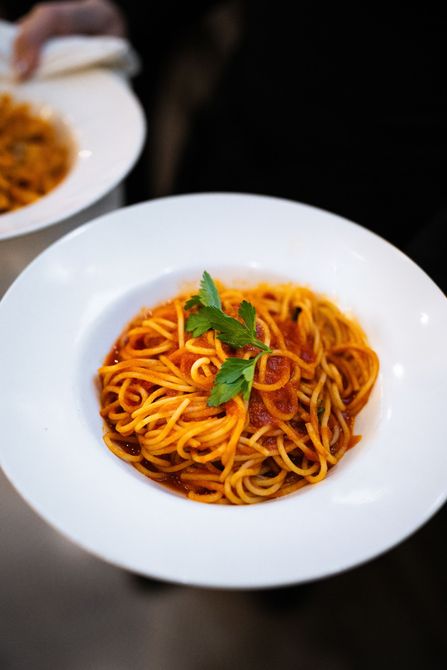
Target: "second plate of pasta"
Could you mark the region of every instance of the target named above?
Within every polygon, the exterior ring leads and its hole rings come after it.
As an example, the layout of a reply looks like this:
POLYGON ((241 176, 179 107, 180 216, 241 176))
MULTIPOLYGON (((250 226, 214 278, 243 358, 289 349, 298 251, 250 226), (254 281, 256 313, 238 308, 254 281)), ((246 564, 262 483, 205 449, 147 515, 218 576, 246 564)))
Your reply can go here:
POLYGON ((0 135, 0 159, 8 162, 9 167, 3 171, 0 186, 0 236, 0 241, 36 231, 62 221, 92 205, 114 188, 132 168, 141 151, 145 137, 146 123, 140 103, 124 80, 113 72, 98 68, 68 75, 18 84, 2 82, 0 93, 5 120, 11 116, 11 110, 22 110, 15 113, 22 125, 3 123, 0 135), (42 128, 54 130, 57 141, 42 134, 42 128), (64 161, 58 159, 61 149, 60 144, 68 154, 64 161), (19 159, 15 175, 12 171, 11 161, 19 159), (36 179, 36 169, 42 172, 42 179, 36 179), (8 152, 5 148, 13 142, 13 150, 8 152), (41 153, 41 161, 37 161, 36 153, 41 153), (26 114, 31 118, 24 124, 26 114), (51 175, 57 170, 56 179, 51 175))

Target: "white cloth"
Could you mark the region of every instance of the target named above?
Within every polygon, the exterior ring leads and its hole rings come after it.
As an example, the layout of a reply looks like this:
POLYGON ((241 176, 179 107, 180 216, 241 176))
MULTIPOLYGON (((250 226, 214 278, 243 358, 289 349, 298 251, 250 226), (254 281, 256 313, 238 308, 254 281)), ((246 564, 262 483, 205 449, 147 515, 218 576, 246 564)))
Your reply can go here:
MULTIPOLYGON (((128 41, 122 38, 110 36, 87 36, 75 35, 52 38, 43 46, 40 63, 34 77, 40 79, 88 68, 102 66, 111 68, 125 75, 130 77, 136 74, 139 68, 139 58, 128 41)), ((14 81, 16 76, 11 66, 12 47, 17 30, 16 25, 0 20, 0 80, 14 81)))

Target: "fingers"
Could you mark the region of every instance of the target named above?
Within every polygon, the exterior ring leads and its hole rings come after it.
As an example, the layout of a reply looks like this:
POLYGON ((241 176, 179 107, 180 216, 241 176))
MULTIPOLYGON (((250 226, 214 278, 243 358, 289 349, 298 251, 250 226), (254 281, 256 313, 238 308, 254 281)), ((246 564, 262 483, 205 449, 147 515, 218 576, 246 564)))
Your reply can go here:
POLYGON ((39 63, 39 59, 41 48, 47 39, 57 33, 57 17, 58 11, 56 6, 44 5, 38 5, 19 23, 19 30, 13 46, 12 64, 15 71, 20 79, 25 79, 36 69, 39 63))
POLYGON ((69 2, 62 2, 37 4, 30 13, 24 16, 19 23, 19 30, 13 46, 12 65, 19 79, 23 80, 31 76, 38 67, 42 48, 46 41, 50 38, 56 36, 75 34, 98 34, 122 36, 126 35, 126 25, 124 17, 117 6, 107 0, 74 0, 69 2))

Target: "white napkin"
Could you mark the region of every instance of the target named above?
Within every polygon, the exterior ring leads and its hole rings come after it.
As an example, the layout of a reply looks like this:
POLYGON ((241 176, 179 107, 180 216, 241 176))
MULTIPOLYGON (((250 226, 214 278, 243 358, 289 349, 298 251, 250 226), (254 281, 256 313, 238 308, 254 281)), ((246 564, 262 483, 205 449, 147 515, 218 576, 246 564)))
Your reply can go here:
MULTIPOLYGON (((92 67, 102 66, 111 68, 129 77, 135 75, 139 68, 139 59, 129 42, 125 39, 111 36, 86 36, 77 35, 52 38, 44 46, 42 52, 39 66, 33 77, 39 79, 46 78, 92 67)), ((16 75, 11 66, 11 59, 12 47, 17 29, 16 25, 0 20, 0 80, 16 80, 16 75)))

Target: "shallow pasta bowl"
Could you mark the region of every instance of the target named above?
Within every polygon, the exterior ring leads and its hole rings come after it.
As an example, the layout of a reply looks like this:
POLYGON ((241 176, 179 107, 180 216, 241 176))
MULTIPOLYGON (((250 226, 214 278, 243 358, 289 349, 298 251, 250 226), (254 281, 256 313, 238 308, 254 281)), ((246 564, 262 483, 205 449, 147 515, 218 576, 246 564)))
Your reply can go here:
POLYGON ((387 242, 357 225, 327 212, 287 200, 239 194, 209 194, 166 198, 119 210, 79 228, 43 252, 17 279, 0 304, 0 357, 3 437, 1 445, 2 468, 21 495, 50 524, 90 552, 131 571, 160 579, 207 587, 254 588, 297 583, 333 574, 378 556, 412 534, 438 510, 447 497, 447 459, 442 437, 442 382, 447 372, 444 346, 447 312, 444 295, 420 268, 387 242), (277 500, 241 507, 210 505, 191 501, 151 481, 111 454, 103 443, 95 378, 97 370, 124 325, 144 306, 151 306, 175 295, 186 281, 198 281, 204 269, 227 283, 291 280, 325 294, 360 322, 380 360, 380 375, 370 400, 356 420, 356 430, 363 440, 347 453, 324 481, 277 500))

